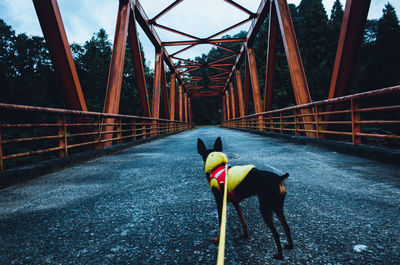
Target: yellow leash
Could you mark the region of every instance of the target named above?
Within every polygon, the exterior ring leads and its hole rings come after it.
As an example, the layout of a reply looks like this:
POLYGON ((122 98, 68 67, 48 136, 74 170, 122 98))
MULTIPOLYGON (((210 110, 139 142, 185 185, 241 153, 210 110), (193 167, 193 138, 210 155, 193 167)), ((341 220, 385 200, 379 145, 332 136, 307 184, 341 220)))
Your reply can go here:
POLYGON ((220 234, 218 250, 217 265, 223 265, 224 263, 225 242, 226 226, 227 198, 227 190, 228 174, 227 169, 228 165, 225 165, 225 175, 224 192, 223 199, 222 212, 221 219, 220 234))

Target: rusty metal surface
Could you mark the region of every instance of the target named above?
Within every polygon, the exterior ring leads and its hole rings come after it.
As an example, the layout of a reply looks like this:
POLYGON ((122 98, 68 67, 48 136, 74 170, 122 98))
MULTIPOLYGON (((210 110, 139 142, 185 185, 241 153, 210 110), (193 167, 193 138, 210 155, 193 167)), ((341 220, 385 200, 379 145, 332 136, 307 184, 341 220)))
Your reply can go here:
POLYGON ((58 0, 34 0, 33 3, 35 7, 36 11, 49 52, 54 64, 54 67, 60 80, 67 105, 72 109, 77 110, 87 111, 87 108, 75 65, 73 60, 71 51, 65 31, 57 1, 58 0))
POLYGON ((149 138, 150 136, 174 133, 191 128, 191 124, 184 122, 125 115, 76 111, 4 104, 0 104, 0 111, 24 113, 26 117, 36 117, 31 113, 39 113, 45 115, 47 120, 42 123, 27 123, 26 119, 22 121, 16 120, 9 120, 8 122, 0 124, 0 169, 3 164, 3 162, 17 158, 57 152, 59 157, 65 157, 69 155, 70 150, 76 152, 77 148, 83 147, 87 151, 87 147, 98 148, 115 144, 120 144, 127 141, 135 140, 139 137, 149 138), (6 131, 7 138, 1 136, 6 131), (84 131, 84 133, 76 133, 76 131, 84 131), (49 120, 55 120, 50 124, 49 120), (35 130, 30 130, 30 128, 35 128, 35 130), (79 120, 78 124, 75 120, 79 120))
POLYGON ((396 141, 400 140, 398 133, 400 129, 400 120, 396 119, 395 113, 400 110, 400 105, 390 105, 383 99, 397 97, 400 95, 400 86, 396 86, 367 92, 315 102, 246 116, 245 117, 233 119, 223 122, 223 126, 233 128, 239 128, 279 133, 310 136, 318 139, 322 139, 324 135, 330 135, 341 141, 346 139, 350 141, 355 145, 363 144, 363 139, 367 139, 370 144, 380 144, 372 139, 384 139, 396 141), (335 115, 340 119, 333 121, 326 121, 326 117, 335 115), (332 110, 338 103, 343 108, 337 111, 332 110), (304 112, 305 109, 315 109, 313 113, 304 112), (391 129, 381 126, 388 126, 389 124, 391 129), (350 136, 350 138, 344 138, 341 136, 350 136), (337 125, 332 127, 324 125, 337 125), (344 110, 343 106, 348 106, 344 110), (392 117, 389 121, 387 117, 392 117), (366 113, 362 116, 361 117, 361 113, 366 113))
POLYGON ((328 98, 333 98, 347 95, 350 89, 352 78, 354 72, 359 49, 360 49, 366 21, 371 0, 347 0, 346 3, 338 44, 334 66, 332 76, 328 98))
POLYGON ((160 98, 161 83, 162 67, 163 63, 162 52, 161 50, 156 50, 155 58, 154 75, 153 83, 152 102, 152 117, 155 118, 159 118, 160 98))
POLYGON ((275 60, 276 54, 278 31, 278 24, 276 11, 273 0, 272 2, 271 0, 270 9, 268 36, 267 56, 266 63, 265 85, 264 90, 264 104, 263 111, 267 111, 272 109, 273 88, 274 82, 275 60))
POLYGON ((140 102, 143 116, 150 117, 151 115, 148 96, 144 71, 143 60, 140 48, 140 45, 138 37, 138 33, 136 25, 135 13, 130 10, 129 25, 128 30, 129 34, 128 35, 131 47, 131 50, 136 77, 136 83, 139 94, 140 102))
POLYGON ((255 113, 260 113, 263 111, 262 107, 261 98, 261 94, 260 90, 256 64, 255 55, 252 47, 246 47, 246 53, 248 61, 249 67, 249 72, 250 78, 253 97, 253 100, 255 109, 255 113))

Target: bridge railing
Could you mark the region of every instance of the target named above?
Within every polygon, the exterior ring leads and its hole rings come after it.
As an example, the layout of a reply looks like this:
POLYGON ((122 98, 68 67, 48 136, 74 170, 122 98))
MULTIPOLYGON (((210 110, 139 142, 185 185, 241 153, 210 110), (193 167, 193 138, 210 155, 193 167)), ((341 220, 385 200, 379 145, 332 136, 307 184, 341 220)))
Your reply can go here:
POLYGON ((331 99, 280 109, 228 120, 222 123, 223 127, 253 130, 312 137, 319 139, 329 139, 347 141, 352 141, 353 145, 362 143, 380 145, 388 145, 394 147, 400 148, 400 86, 387 88, 331 99))
POLYGON ((59 157, 65 157, 70 154, 95 149, 99 149, 108 146, 151 137, 181 132, 192 127, 190 123, 128 115, 109 114, 92 112, 87 112, 49 108, 4 104, 0 103, 0 170, 48 159, 59 157))

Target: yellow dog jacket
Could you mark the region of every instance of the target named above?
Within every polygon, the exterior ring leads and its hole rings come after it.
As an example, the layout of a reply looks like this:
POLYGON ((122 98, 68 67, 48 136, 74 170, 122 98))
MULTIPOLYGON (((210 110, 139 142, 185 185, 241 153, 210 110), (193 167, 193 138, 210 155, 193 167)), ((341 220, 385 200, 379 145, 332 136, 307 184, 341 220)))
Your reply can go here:
POLYGON ((215 187, 216 188, 221 191, 224 186, 225 178, 228 177, 227 189, 228 193, 228 199, 234 199, 235 195, 233 191, 245 178, 248 174, 256 166, 252 165, 228 167, 226 165, 228 161, 226 156, 221 152, 213 152, 209 154, 206 160, 205 167, 205 172, 210 174, 208 181, 211 188, 215 187))

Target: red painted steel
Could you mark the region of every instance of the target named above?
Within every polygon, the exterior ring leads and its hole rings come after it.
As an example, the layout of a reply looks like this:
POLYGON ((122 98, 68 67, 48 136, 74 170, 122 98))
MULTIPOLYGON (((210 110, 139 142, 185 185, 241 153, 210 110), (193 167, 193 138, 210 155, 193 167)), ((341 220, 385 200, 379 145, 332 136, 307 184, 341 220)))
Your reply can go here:
POLYGON ((254 19, 248 31, 247 36, 247 45, 252 48, 254 40, 269 12, 269 8, 270 4, 269 5, 270 0, 261 0, 261 2, 258 8, 256 15, 257 15, 255 21, 254 19))
POLYGON ((3 165, 3 161, 8 161, 12 159, 49 153, 55 153, 62 157, 68 156, 70 150, 75 150, 82 147, 99 147, 107 143, 118 144, 134 140, 141 137, 147 138, 153 134, 162 135, 179 132, 191 128, 191 124, 174 121, 127 115, 112 114, 60 109, 4 104, 0 104, 0 111, 24 113, 24 118, 21 120, 15 118, 11 121, 4 119, 0 125, 0 170, 4 170, 3 165), (29 117, 33 117, 44 113, 45 121, 37 123, 29 123, 29 117), (15 144, 22 145, 24 152, 14 148, 6 148, 6 153, 2 152, 2 146, 15 144), (2 139, 1 132, 7 130, 6 135, 14 135, 15 138, 2 139), (46 129, 46 136, 40 134, 42 130, 26 130, 30 128, 35 128, 46 129), (114 137, 105 139, 101 136, 108 135, 114 135, 114 137), (19 138, 22 131, 24 132, 24 138, 19 138), (150 132, 150 123, 155 125, 150 132), (106 126, 111 127, 111 130, 104 130, 106 126), (112 120, 112 123, 106 123, 105 120, 112 120), (85 131, 85 133, 76 133, 76 131, 85 131), (76 120, 82 121, 77 123, 76 120))
POLYGON ((107 87, 103 113, 118 113, 119 109, 120 96, 125 55, 129 16, 129 1, 120 1, 116 26, 113 49, 109 70, 107 87))
POLYGON ((33 0, 36 11, 50 55, 54 64, 55 69, 61 83, 66 102, 69 108, 76 110, 80 110, 87 111, 87 108, 72 55, 71 51, 65 31, 57 1, 58 0, 33 0))
POLYGON ((264 112, 230 120, 223 123, 223 126, 233 128, 243 128, 253 130, 267 130, 273 132, 298 135, 329 135, 335 139, 342 140, 346 138, 356 144, 360 144, 362 138, 381 139, 396 141, 400 141, 400 135, 398 135, 400 124, 398 117, 390 120, 386 118, 388 114, 395 117, 395 113, 400 110, 400 105, 398 104, 388 106, 388 101, 382 99, 397 97, 400 95, 400 86, 396 86, 378 90, 330 99, 281 109, 264 112), (329 116, 333 114, 337 116, 341 115, 342 119, 335 121, 324 121, 326 116, 329 116), (340 129, 333 130, 327 126, 324 129, 325 124, 341 125, 340 129), (313 118, 311 122, 300 119, 311 115, 313 118), (340 110, 332 110, 335 105, 345 106, 340 110), (308 113, 303 111, 311 108, 315 108, 316 112, 308 113), (391 130, 379 128, 381 126, 388 126, 392 126, 391 130), (366 128, 367 132, 363 131, 363 125, 367 125, 366 128), (371 115, 361 115, 361 113, 371 113, 371 115), (261 118, 263 126, 258 125, 261 118), (380 98, 383 100, 371 100, 380 98), (314 126, 306 127, 306 124, 314 126))
POLYGON ((229 84, 230 99, 231 107, 231 114, 232 118, 236 118, 237 117, 236 114, 236 107, 234 87, 231 81, 229 84))
POLYGON ((228 38, 224 39, 202 39, 198 40, 180 41, 172 41, 162 42, 162 45, 165 46, 178 46, 183 45, 202 44, 221 43, 229 43, 242 42, 246 41, 246 38, 228 38))
POLYGON ((333 98, 346 95, 349 92, 353 74, 354 73, 358 52, 361 46, 364 29, 370 4, 370 0, 347 0, 346 3, 344 15, 342 22, 341 31, 334 65, 328 98, 333 98))
POLYGON ((235 2, 231 0, 225 0, 223 1, 227 2, 232 5, 244 12, 248 14, 250 17, 254 17, 257 15, 255 14, 249 10, 235 2))
POLYGON ((261 100, 261 96, 258 79, 256 62, 254 53, 253 48, 247 47, 247 52, 246 52, 249 64, 249 69, 251 84, 253 96, 253 100, 255 109, 255 113, 260 113, 263 111, 262 106, 261 100))
POLYGON ((164 64, 163 62, 161 65, 161 80, 162 96, 163 100, 164 114, 166 119, 170 119, 172 120, 170 116, 169 100, 168 93, 166 76, 164 64))
POLYGON ((245 116, 245 109, 243 95, 242 83, 240 70, 236 70, 235 72, 236 76, 236 82, 237 94, 239 109, 239 117, 245 116))
POLYGON ((245 72, 244 97, 244 105, 245 115, 249 115, 250 97, 251 82, 250 77, 250 72, 248 60, 246 57, 245 62, 245 72))
POLYGON ((152 117, 155 118, 159 118, 160 98, 161 80, 162 70, 163 60, 162 55, 162 51, 160 50, 156 50, 155 59, 154 76, 153 83, 152 104, 152 117))
POLYGON ((227 114, 227 118, 228 120, 232 119, 231 112, 230 97, 230 95, 229 90, 226 90, 225 93, 226 106, 227 114))
POLYGON ((170 118, 171 120, 175 120, 175 109, 176 103, 175 105, 176 97, 176 77, 175 73, 171 73, 170 82, 170 104, 169 102, 170 110, 170 118))
POLYGON ((272 109, 273 86, 274 82, 275 61, 276 53, 277 42, 278 30, 278 24, 276 10, 274 6, 274 2, 271 0, 270 9, 268 37, 267 57, 266 64, 265 86, 264 88, 264 112, 272 109))
MULTIPOLYGON (((106 92, 103 113, 111 113, 115 114, 119 112, 119 106, 123 71, 126 47, 127 35, 129 22, 129 18, 130 10, 128 1, 120 1, 118 12, 114 41, 113 50, 110 65, 108 77, 107 88, 106 92)), ((107 140, 113 137, 112 133, 103 135, 103 140, 107 140)), ((106 119, 104 123, 114 123, 113 119, 106 119)), ((112 130, 113 126, 106 126, 104 130, 112 130)), ((111 145, 111 142, 105 142, 102 146, 107 146, 111 145)))
POLYGON ((152 19, 151 18, 150 23, 153 23, 162 16, 164 15, 179 4, 180 3, 184 0, 177 0, 172 3, 166 8, 158 14, 152 19))
POLYGON ((183 116, 184 118, 183 113, 183 88, 181 84, 179 87, 179 120, 182 121, 183 121, 183 116))
MULTIPOLYGON (((226 106, 225 95, 222 95, 221 98, 221 102, 222 116, 222 120, 225 121, 227 120, 226 110, 226 106)), ((1 131, 0 133, 1 135, 1 131)), ((0 148, 1 150, 1 146, 0 148)))
MULTIPOLYGON (((306 104, 311 102, 311 99, 303 65, 292 21, 289 9, 286 0, 274 0, 279 24, 283 41, 290 74, 297 105, 306 104)), ((307 136, 315 137, 316 135, 310 132, 313 130, 313 116, 310 115, 302 118, 304 121, 309 122, 303 125, 308 131, 307 136)), ((313 110, 311 109, 302 109, 302 113, 312 114, 313 110)))
POLYGON ((131 52, 132 54, 134 67, 136 75, 136 83, 139 94, 140 101, 142 112, 144 117, 150 117, 151 115, 148 96, 145 76, 144 72, 143 61, 138 37, 138 33, 136 25, 135 13, 131 11, 130 14, 128 31, 129 33, 128 35, 131 47, 131 52))
POLYGON ((188 95, 185 91, 184 96, 184 122, 188 122, 188 95))

